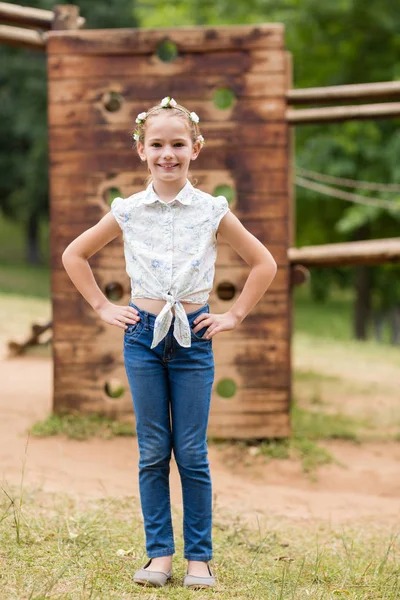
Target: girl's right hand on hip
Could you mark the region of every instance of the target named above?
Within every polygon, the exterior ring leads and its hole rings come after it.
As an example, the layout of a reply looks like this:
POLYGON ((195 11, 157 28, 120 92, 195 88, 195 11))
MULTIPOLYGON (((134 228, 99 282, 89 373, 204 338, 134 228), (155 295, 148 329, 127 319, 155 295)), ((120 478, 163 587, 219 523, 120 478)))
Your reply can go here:
POLYGON ((101 319, 107 323, 123 329, 127 329, 127 324, 136 324, 140 319, 138 311, 134 308, 130 306, 126 306, 116 305, 110 302, 103 306, 97 311, 101 319))

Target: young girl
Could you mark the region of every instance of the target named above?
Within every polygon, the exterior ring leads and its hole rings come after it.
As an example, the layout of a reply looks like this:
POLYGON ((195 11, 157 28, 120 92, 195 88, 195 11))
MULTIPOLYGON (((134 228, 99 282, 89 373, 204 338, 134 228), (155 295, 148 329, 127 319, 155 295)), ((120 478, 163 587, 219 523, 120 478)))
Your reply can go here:
POLYGON ((223 196, 214 197, 192 186, 187 177, 190 163, 198 157, 204 141, 199 129, 199 117, 167 96, 158 105, 138 115, 134 138, 141 161, 146 161, 152 180, 146 189, 127 198, 116 198, 112 203, 110 212, 71 243, 63 253, 63 264, 74 284, 104 322, 124 330, 124 361, 133 401, 139 449, 139 486, 146 538, 146 549, 149 560, 133 577, 137 583, 163 586, 171 576, 172 558, 175 551, 171 517, 169 481, 170 458, 173 449, 181 480, 184 512, 183 518, 184 552, 188 567, 183 584, 188 587, 213 587, 215 580, 207 562, 212 559, 212 495, 206 436, 212 387, 214 378, 213 338, 237 327, 261 298, 273 280, 277 267, 269 251, 240 222, 229 209, 227 201, 223 196), (250 273, 240 296, 227 312, 221 314, 211 313, 207 300, 213 285, 217 232, 222 236, 250 267, 250 273), (131 280, 131 300, 127 306, 111 303, 97 286, 88 262, 90 257, 122 232, 127 271, 131 280))

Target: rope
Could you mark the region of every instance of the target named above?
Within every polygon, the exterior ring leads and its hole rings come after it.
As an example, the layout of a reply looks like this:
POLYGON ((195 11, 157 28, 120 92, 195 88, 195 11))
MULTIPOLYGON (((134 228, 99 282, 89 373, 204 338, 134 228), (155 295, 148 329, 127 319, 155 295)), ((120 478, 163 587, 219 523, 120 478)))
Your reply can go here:
POLYGON ((338 185, 355 188, 364 189, 372 191, 400 192, 400 185, 392 184, 384 184, 372 182, 361 181, 327 175, 304 169, 297 167, 296 171, 301 175, 315 180, 338 185))
POLYGON ((340 190, 305 179, 297 176, 295 179, 295 184, 301 187, 315 191, 322 194, 346 200, 352 202, 365 205, 374 206, 387 209, 391 211, 395 210, 400 212, 400 205, 392 201, 375 199, 340 190))

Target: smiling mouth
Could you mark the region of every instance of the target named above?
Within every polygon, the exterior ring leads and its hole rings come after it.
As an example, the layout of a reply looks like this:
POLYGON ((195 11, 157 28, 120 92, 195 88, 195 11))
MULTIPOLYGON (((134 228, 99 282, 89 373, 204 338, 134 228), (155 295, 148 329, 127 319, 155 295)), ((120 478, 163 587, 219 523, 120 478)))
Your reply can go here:
POLYGON ((177 163, 175 164, 158 164, 160 165, 157 165, 166 170, 171 170, 180 165, 177 163))

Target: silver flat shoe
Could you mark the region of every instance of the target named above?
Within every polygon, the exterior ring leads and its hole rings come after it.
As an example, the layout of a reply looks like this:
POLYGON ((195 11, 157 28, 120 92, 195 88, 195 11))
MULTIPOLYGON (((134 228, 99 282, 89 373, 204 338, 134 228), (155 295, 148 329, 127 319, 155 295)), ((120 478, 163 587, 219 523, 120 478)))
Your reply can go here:
POLYGON ((214 587, 216 583, 215 578, 210 569, 208 563, 207 566, 210 576, 206 577, 194 576, 187 573, 184 577, 183 584, 184 587, 199 588, 205 588, 214 587))
POLYGON ((145 569, 151 564, 152 560, 151 558, 144 566, 135 573, 133 577, 133 581, 139 584, 143 585, 147 585, 156 587, 160 587, 164 586, 167 581, 171 578, 172 573, 172 569, 166 573, 159 571, 149 571, 145 569))

